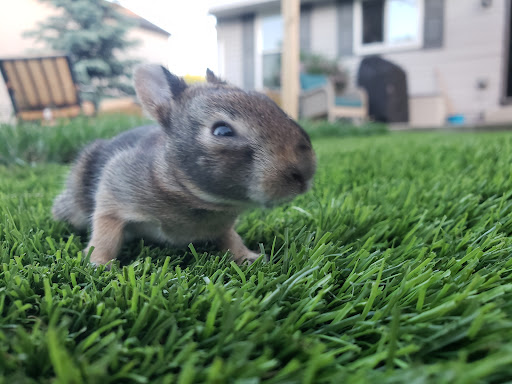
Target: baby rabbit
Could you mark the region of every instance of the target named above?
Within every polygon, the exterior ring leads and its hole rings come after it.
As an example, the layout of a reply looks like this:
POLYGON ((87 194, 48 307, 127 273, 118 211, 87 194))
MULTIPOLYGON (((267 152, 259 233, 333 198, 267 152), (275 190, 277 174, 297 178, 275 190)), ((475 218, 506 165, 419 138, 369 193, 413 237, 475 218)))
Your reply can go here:
POLYGON ((65 191, 56 198, 53 207, 54 218, 68 222, 78 229, 85 229, 92 224, 92 235, 85 252, 92 246, 91 263, 104 264, 116 258, 124 240, 135 237, 180 246, 195 242, 211 241, 224 251, 229 250, 237 263, 254 261, 259 255, 247 249, 234 229, 235 220, 242 211, 254 205, 270 206, 290 200, 309 189, 316 166, 314 153, 307 133, 266 96, 256 92, 247 92, 221 81, 207 69, 207 83, 189 86, 180 78, 158 65, 144 65, 136 68, 134 75, 136 92, 143 106, 158 122, 160 126, 143 126, 121 134, 109 140, 97 140, 84 149, 71 170, 65 191))

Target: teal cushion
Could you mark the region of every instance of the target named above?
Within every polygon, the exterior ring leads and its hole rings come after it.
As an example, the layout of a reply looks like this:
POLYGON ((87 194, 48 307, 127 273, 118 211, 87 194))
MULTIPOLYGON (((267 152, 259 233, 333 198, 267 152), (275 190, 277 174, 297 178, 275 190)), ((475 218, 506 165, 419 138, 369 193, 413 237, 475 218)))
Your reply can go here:
POLYGON ((356 97, 358 96, 337 96, 335 100, 335 104, 338 106, 355 107, 362 107, 363 105, 362 100, 358 98, 356 97))
POLYGON ((300 77, 300 81, 301 89, 304 90, 309 90, 325 86, 327 83, 327 76, 319 74, 301 74, 300 77))

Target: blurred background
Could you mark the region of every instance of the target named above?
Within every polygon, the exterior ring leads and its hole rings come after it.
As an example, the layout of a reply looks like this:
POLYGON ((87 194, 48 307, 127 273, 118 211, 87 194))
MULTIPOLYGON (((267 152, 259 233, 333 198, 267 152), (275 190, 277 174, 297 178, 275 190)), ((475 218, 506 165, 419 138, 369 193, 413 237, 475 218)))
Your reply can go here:
MULTIPOLYGON (((230 82, 246 89, 264 91, 278 103, 282 102, 283 57, 287 48, 284 44, 283 4, 277 0, 200 0, 196 1, 134 0, 116 1, 94 0, 19 0, 3 4, 0 16, 0 122, 58 116, 71 106, 79 106, 69 114, 80 113, 92 114, 110 110, 139 111, 129 79, 133 66, 139 62, 158 62, 190 81, 204 81, 205 68, 209 67, 230 82), (63 74, 67 65, 70 72, 69 80, 63 74), (64 57, 65 63, 57 60, 64 57)), ((384 122, 399 128, 440 128, 450 126, 487 126, 506 125, 512 122, 511 6, 509 0, 299 0, 297 44, 300 48, 298 82, 300 87, 294 96, 298 101, 298 113, 301 118, 384 122)))

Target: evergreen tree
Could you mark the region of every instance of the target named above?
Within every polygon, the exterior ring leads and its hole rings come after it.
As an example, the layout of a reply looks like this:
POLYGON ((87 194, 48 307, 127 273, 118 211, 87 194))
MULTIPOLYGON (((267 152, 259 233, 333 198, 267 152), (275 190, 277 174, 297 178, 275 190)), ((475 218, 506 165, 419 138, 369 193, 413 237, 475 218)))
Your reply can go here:
POLYGON ((128 40, 126 35, 132 25, 129 20, 116 11, 116 6, 104 0, 38 0, 41 2, 49 4, 57 8, 59 12, 39 24, 36 30, 28 31, 25 35, 34 37, 39 41, 43 41, 47 46, 56 51, 68 54, 71 59, 76 77, 79 84, 82 98, 93 101, 96 105, 102 97, 134 94, 134 90, 130 83, 131 72, 136 61, 120 57, 122 51, 139 43, 128 40))

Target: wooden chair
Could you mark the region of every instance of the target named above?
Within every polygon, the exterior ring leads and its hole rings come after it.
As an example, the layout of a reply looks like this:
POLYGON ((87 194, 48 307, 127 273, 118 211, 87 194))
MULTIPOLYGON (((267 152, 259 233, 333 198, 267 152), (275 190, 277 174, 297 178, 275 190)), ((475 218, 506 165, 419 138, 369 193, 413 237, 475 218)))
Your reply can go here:
POLYGON ((368 98, 364 89, 360 88, 348 89, 341 94, 337 95, 332 84, 326 75, 306 74, 300 74, 301 92, 299 99, 299 107, 301 118, 314 118, 327 116, 328 120, 332 122, 337 119, 346 118, 359 122, 368 119, 368 98))
POLYGON ((73 74, 69 57, 64 56, 9 59, 0 59, 0 71, 6 84, 16 117, 22 120, 39 120, 66 117, 75 117, 82 113, 89 114, 94 113, 94 108, 91 103, 82 105, 79 95, 78 88, 73 74))

